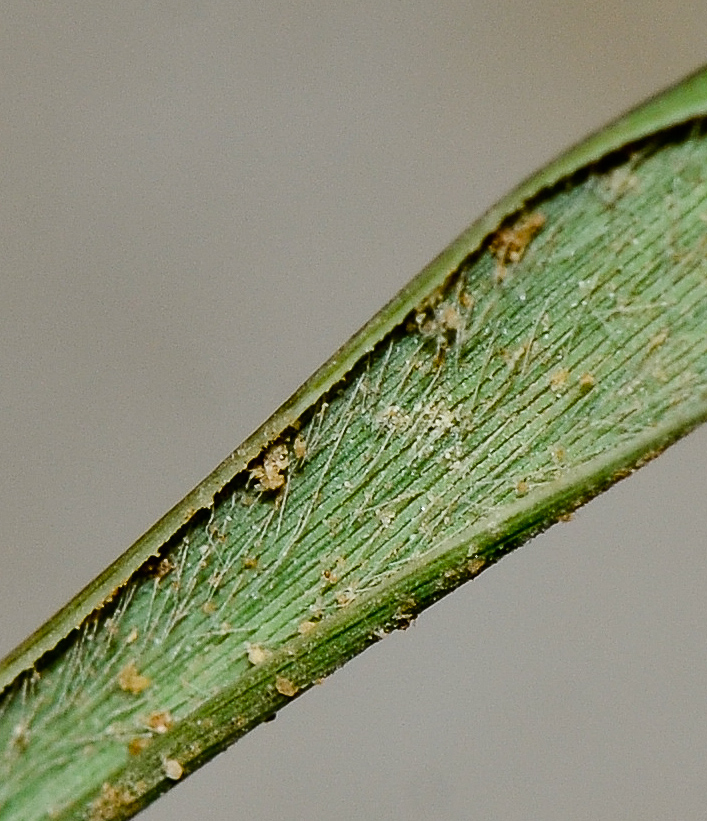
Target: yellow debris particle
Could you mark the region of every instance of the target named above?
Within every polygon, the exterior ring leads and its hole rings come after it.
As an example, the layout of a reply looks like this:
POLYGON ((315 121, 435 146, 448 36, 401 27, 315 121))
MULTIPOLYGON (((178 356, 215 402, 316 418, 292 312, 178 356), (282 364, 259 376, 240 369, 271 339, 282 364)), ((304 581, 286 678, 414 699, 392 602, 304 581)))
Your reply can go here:
POLYGON ((560 368, 550 375, 550 387, 553 392, 558 393, 562 392, 566 387, 568 383, 570 372, 567 368, 560 368))
POLYGON ((339 577, 335 569, 326 569, 322 571, 322 576, 326 584, 335 584, 339 581, 339 577))
POLYGON ((258 665, 263 663, 272 655, 270 651, 258 644, 246 643, 246 649, 249 661, 252 665, 258 665))
POLYGON ((511 350, 505 348, 500 351, 501 355, 504 361, 510 370, 514 370, 516 366, 523 358, 525 356, 528 349, 528 344, 524 343, 515 349, 511 350))
POLYGON ((408 330, 417 330, 424 337, 436 342, 436 350, 434 360, 435 365, 439 366, 443 362, 446 350, 455 341, 460 342, 466 320, 456 303, 445 301, 438 304, 436 300, 426 300, 417 310, 414 317, 414 322, 408 323, 408 330))
POLYGON ((135 695, 139 694, 151 685, 151 679, 139 673, 133 660, 122 668, 117 677, 117 681, 120 688, 125 691, 135 695))
POLYGON ((501 228, 495 233, 490 242, 489 248, 496 260, 496 281, 502 282, 506 275, 506 264, 511 263, 516 263, 521 260, 533 239, 546 223, 546 217, 541 212, 534 212, 523 217, 512 226, 501 228))
POLYGON ((415 620, 415 614, 402 607, 401 606, 393 616, 395 623, 395 629, 402 630, 407 630, 415 620))
POLYGON ((217 611, 217 607, 216 603, 212 600, 207 600, 202 606, 202 612, 207 615, 213 615, 217 611))
POLYGON ((126 638, 126 644, 130 644, 135 642, 138 637, 138 629, 133 626, 126 638))
POLYGON ((168 779, 176 781, 182 777, 183 773, 183 766, 175 759, 165 758, 163 761, 163 771, 168 779))
POLYGON ((257 488, 266 491, 276 490, 282 487, 285 482, 285 477, 284 472, 289 465, 289 456, 286 444, 279 444, 270 448, 264 455, 262 465, 258 465, 251 469, 250 474, 251 478, 258 482, 257 488))
POLYGON ((307 620, 302 622, 298 626, 298 632, 303 635, 309 634, 317 626, 317 622, 307 620))
POLYGON ((467 565, 467 571, 472 577, 477 575, 483 570, 486 565, 486 560, 480 557, 474 557, 470 559, 467 565))
POLYGON ((668 337, 669 333, 667 329, 663 329, 650 340, 648 344, 647 353, 649 353, 664 344, 668 337))
POLYGON ((306 454, 306 441, 303 435, 300 432, 296 437, 293 443, 293 451, 296 458, 300 460, 304 459, 306 454))
POLYGON ((528 493, 530 488, 528 482, 525 480, 520 480, 516 485, 516 492, 520 497, 528 493))
POLYGON ((596 380, 593 374, 586 372, 580 377, 579 382, 579 388, 582 393, 587 393, 596 385, 596 380))
POLYGON ((91 805, 89 816, 90 821, 107 821, 119 815, 122 808, 130 804, 134 797, 128 789, 121 787, 116 787, 106 782, 102 786, 100 796, 93 801, 91 805))
POLYGON ((325 583, 331 585, 338 583, 340 581, 341 575, 345 569, 345 560, 342 556, 338 556, 332 563, 330 567, 323 570, 322 575, 325 583))
POLYGON ((289 679, 278 675, 276 678, 275 683, 276 690, 283 695, 290 698, 296 695, 299 688, 289 679))
POLYGON ((165 734, 174 725, 174 720, 170 711, 165 709, 166 710, 155 711, 148 716, 146 721, 146 725, 155 732, 161 734, 165 734))
POLYGON ((623 196, 636 188, 638 184, 638 179, 634 173, 631 165, 616 167, 602 182, 607 195, 606 200, 607 204, 612 205, 623 196))
POLYGON ((458 310, 452 305, 442 303, 435 315, 442 330, 451 330, 458 331, 462 329, 464 322, 458 310))
POLYGON ((409 416, 403 412, 399 406, 395 405, 389 405, 378 417, 381 423, 387 427, 392 431, 396 432, 405 430, 410 424, 411 420, 409 416))
POLYGON ((25 722, 22 722, 15 725, 12 730, 10 739, 12 746, 19 750, 26 750, 30 740, 29 728, 25 722))
POLYGON ((157 565, 155 569, 154 575, 159 579, 161 579, 168 575, 176 566, 171 562, 169 558, 163 558, 157 565))
POLYGON ((395 518, 395 512, 390 510, 383 509, 376 512, 376 517, 381 524, 383 528, 388 528, 395 518))
POLYGON ((150 744, 151 740, 148 736, 139 736, 130 740, 128 744, 128 750, 129 754, 134 756, 139 754, 150 744))

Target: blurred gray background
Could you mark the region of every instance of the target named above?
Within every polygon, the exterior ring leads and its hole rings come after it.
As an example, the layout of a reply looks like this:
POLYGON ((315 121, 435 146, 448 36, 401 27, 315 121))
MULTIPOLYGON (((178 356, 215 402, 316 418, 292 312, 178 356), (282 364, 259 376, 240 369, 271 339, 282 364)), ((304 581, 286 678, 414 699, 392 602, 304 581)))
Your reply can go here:
MULTIPOLYGON (((570 2, 271 2, 153 0, 35 3, 5 0, 0 11, 0 150, 2 158, 0 314, 0 655, 4 654, 110 562, 258 425, 336 348, 465 226, 523 177, 573 142, 706 60, 707 6, 704 2, 570 2)), ((664 457, 421 616, 414 627, 374 647, 182 784, 144 814, 145 821, 184 819, 573 819, 704 819, 706 798, 705 498, 707 431, 683 441, 664 457)))

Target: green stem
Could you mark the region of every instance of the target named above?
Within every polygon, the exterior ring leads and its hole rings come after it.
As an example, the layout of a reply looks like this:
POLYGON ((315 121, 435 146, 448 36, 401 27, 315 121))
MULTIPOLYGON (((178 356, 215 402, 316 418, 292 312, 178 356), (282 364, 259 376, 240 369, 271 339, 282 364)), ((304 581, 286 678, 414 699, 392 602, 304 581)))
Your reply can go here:
POLYGON ((707 75, 704 71, 622 119, 524 183, 460 237, 297 392, 271 419, 88 588, 5 660, 0 671, 0 808, 7 819, 128 817, 304 690, 394 628, 406 626, 417 613, 656 454, 707 417, 707 263, 707 143, 701 118, 707 115, 707 75))

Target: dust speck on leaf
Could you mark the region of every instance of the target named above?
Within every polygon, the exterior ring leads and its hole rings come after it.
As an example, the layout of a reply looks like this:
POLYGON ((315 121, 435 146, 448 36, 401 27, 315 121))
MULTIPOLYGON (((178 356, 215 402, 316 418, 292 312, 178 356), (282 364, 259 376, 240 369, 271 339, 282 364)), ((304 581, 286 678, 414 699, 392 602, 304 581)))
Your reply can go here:
POLYGON ((163 761, 163 771, 167 778, 175 781, 180 779, 183 774, 183 767, 176 759, 166 758, 163 761))
POLYGON ((567 386, 570 374, 570 371, 566 368, 559 368, 550 375, 550 387, 553 392, 557 394, 565 390, 567 386))
POLYGON ((131 739, 128 744, 128 753, 133 756, 139 755, 142 751, 148 747, 151 742, 151 738, 146 735, 144 736, 138 736, 131 739))
POLYGON ((339 555, 331 565, 322 571, 322 577, 326 585, 332 585, 338 583, 345 568, 345 559, 339 555))
POLYGON ((167 558, 163 558, 158 564, 156 568, 155 575, 157 578, 161 579, 168 575, 176 566, 167 558))
POLYGON ((463 326, 463 320, 459 312, 455 306, 448 304, 442 304, 438 310, 437 318, 440 325, 443 330, 454 331, 460 331, 463 326))
POLYGON ((463 339, 466 321, 465 317, 456 304, 448 302, 443 302, 435 309, 433 314, 420 323, 420 315, 418 315, 418 322, 421 335, 435 340, 436 346, 434 361, 435 366, 441 365, 444 360, 446 352, 453 343, 460 344, 463 339))
POLYGON ((579 382, 579 388, 581 393, 587 393, 592 390, 596 383, 596 379, 592 373, 586 372, 580 377, 579 382))
POLYGON ((524 216, 513 225, 501 228, 494 234, 490 241, 489 248, 496 260, 496 268, 495 277, 497 282, 504 281, 507 272, 506 267, 508 263, 516 263, 521 260, 533 239, 545 225, 546 217, 538 211, 524 216))
POLYGON ((395 512, 391 510, 382 509, 376 512, 376 517, 381 524, 383 528, 387 528, 391 525, 395 518, 395 512))
POLYGON ((161 558, 157 557, 152 557, 143 564, 142 571, 148 576, 160 580, 162 579, 174 570, 175 566, 168 557, 161 558))
POLYGON ((380 413, 378 418, 381 424, 394 432, 403 431, 409 426, 411 421, 409 415, 405 414, 398 405, 389 405, 384 411, 380 413))
POLYGON ((403 630, 407 630, 414 621, 415 619, 415 602, 411 600, 404 603, 395 613, 393 617, 396 629, 403 630))
POLYGON ((278 675, 275 681, 275 689, 281 694, 289 698, 294 697, 298 691, 299 688, 289 679, 278 675))
POLYGON ((139 673, 134 661, 130 661, 118 672, 117 680, 119 687, 124 691, 136 695, 141 693, 150 686, 151 682, 150 678, 139 673))
POLYGON ((159 734, 165 734, 174 725, 174 720, 170 711, 165 709, 152 712, 147 718, 145 723, 147 727, 159 734))
POLYGON ((528 343, 524 343, 513 350, 503 349, 500 352, 503 359, 510 371, 513 371, 516 367, 525 357, 528 351, 528 343))
POLYGON ((25 750, 29 744, 30 738, 28 727, 26 723, 22 722, 13 727, 10 740, 13 747, 17 750, 25 750))
POLYGON ((650 353, 662 345, 667 341, 669 333, 668 329, 664 329, 652 337, 648 344, 647 349, 647 353, 650 353))
POLYGON ((285 477, 284 473, 289 465, 288 447, 284 444, 277 444, 270 448, 263 457, 262 464, 254 466, 250 472, 251 479, 256 480, 258 489, 266 491, 277 490, 285 484, 285 477))
POLYGON ((246 650, 249 662, 254 665, 259 665, 266 661, 271 655, 271 651, 263 647, 259 644, 246 642, 246 650))
POLYGON ((122 808, 131 803, 133 799, 131 792, 125 788, 116 787, 106 782, 102 786, 100 795, 92 803, 89 818, 93 821, 106 821, 118 815, 122 808))
POLYGON ((295 457, 299 460, 303 460, 305 457, 307 448, 306 447, 306 441, 303 435, 299 433, 294 440, 293 445, 293 450, 295 457))
POLYGON ((632 165, 625 165, 616 168, 603 178, 602 185, 604 192, 603 198, 607 205, 612 205, 626 194, 637 188, 638 184, 638 178, 633 172, 632 165))

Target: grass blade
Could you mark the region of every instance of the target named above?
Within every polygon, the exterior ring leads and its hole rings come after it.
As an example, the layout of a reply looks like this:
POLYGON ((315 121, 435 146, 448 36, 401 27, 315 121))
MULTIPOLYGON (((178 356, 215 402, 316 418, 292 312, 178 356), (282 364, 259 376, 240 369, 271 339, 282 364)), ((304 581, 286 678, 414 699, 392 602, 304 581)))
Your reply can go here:
POLYGON ((707 417, 707 270, 707 139, 701 118, 707 111, 707 74, 698 74, 578 147, 508 196, 445 251, 234 454, 73 602, 5 660, 0 681, 0 805, 6 818, 126 818, 199 765, 390 630, 405 626, 424 608, 664 449, 707 417))

